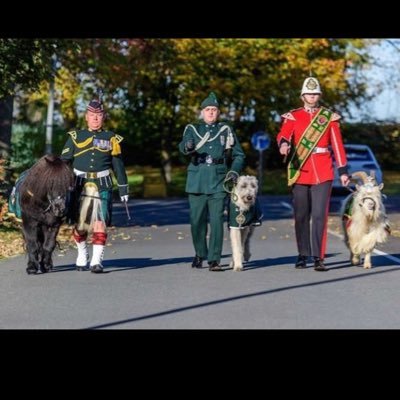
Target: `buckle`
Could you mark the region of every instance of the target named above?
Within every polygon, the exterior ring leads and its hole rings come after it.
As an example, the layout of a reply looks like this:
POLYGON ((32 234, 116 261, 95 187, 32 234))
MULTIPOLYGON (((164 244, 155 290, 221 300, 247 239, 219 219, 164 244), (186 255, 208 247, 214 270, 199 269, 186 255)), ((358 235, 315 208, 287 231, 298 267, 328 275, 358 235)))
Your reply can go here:
POLYGON ((97 177, 97 173, 95 172, 88 172, 87 174, 87 178, 92 179, 96 179, 97 177))

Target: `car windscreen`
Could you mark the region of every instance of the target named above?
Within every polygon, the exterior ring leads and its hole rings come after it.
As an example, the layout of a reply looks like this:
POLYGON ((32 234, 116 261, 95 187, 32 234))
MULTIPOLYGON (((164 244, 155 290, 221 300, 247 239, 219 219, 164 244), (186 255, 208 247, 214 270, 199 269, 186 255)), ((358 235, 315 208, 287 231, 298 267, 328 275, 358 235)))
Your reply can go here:
POLYGON ((351 149, 347 149, 346 152, 347 157, 348 161, 372 161, 372 159, 371 155, 368 151, 364 150, 351 149))
POLYGON ((371 155, 368 151, 364 149, 360 149, 346 148, 346 154, 348 162, 355 161, 373 161, 371 155))

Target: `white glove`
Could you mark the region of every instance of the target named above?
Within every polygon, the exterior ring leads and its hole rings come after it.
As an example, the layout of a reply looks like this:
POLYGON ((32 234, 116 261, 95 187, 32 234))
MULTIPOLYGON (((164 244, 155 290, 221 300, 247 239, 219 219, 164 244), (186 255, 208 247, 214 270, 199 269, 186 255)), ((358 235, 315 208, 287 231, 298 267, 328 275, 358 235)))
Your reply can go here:
POLYGON ((128 195, 123 195, 125 196, 120 196, 121 202, 128 202, 128 195))

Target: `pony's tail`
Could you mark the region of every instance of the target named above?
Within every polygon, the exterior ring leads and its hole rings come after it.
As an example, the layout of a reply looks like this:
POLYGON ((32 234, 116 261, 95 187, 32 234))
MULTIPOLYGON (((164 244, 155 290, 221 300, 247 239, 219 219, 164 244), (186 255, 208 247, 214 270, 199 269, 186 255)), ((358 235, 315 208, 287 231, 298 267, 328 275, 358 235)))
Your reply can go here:
POLYGON ((86 231, 91 232, 93 229, 94 223, 101 220, 104 224, 104 218, 102 212, 101 204, 101 200, 98 188, 96 184, 92 182, 89 182, 84 185, 82 192, 82 198, 80 208, 79 218, 77 230, 82 231, 86 231))

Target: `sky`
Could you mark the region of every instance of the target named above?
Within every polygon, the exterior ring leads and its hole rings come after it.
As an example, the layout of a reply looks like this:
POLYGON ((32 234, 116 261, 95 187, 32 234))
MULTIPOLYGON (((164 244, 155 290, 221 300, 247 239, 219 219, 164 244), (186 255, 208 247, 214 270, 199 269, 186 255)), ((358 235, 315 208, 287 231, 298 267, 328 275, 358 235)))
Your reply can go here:
MULTIPOLYGON (((400 71, 399 67, 400 63, 400 39, 383 39, 380 44, 372 47, 370 54, 374 59, 374 65, 369 71, 365 72, 368 79, 368 92, 374 96, 372 100, 366 103, 364 109, 373 120, 400 122, 400 71)), ((357 119, 362 121, 363 117, 357 119)))

